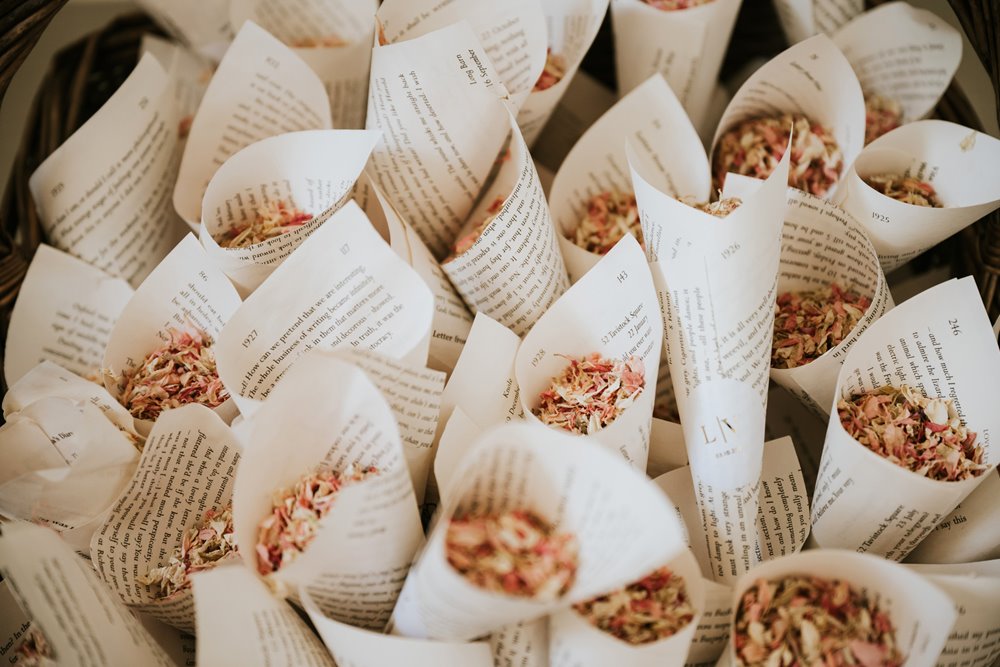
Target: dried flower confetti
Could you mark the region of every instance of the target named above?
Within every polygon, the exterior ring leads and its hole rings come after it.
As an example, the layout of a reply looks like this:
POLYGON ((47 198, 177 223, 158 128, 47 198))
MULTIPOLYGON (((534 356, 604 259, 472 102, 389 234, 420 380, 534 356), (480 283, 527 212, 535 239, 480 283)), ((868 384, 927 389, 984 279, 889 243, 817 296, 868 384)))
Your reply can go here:
POLYGON ((449 523, 445 540, 445 550, 448 563, 473 584, 486 590, 521 597, 528 597, 542 601, 553 601, 566 593, 573 584, 578 564, 578 543, 574 534, 557 532, 556 528, 530 510, 512 510, 493 515, 454 517, 449 523))
POLYGON ((235 558, 237 554, 231 505, 220 511, 208 509, 199 523, 185 530, 181 543, 171 555, 166 565, 150 569, 147 573, 139 578, 139 582, 149 587, 155 587, 154 596, 161 599, 170 597, 180 591, 190 587, 189 574, 212 568, 224 561, 235 558))
POLYGON ((241 248, 263 242, 298 228, 313 219, 312 215, 290 206, 281 200, 272 200, 265 205, 257 208, 253 214, 253 218, 250 222, 237 224, 218 235, 214 237, 220 247, 229 248, 241 248))
POLYGON ((657 9, 665 11, 677 11, 707 4, 714 0, 644 0, 645 3, 657 9))
POLYGON ((148 354, 139 365, 130 371, 124 371, 118 381, 118 392, 123 406, 135 417, 140 419, 155 420, 163 410, 191 403, 198 403, 214 409, 229 399, 229 393, 219 379, 211 339, 201 331, 187 332, 171 328, 167 331, 169 341, 148 354))
POLYGON ((562 55, 554 54, 550 48, 548 50, 544 69, 534 87, 532 92, 538 92, 543 91, 557 84, 566 74, 568 67, 566 59, 562 55))
POLYGON ((329 35, 321 37, 307 37, 298 39, 291 42, 289 46, 296 48, 318 48, 318 47, 333 48, 345 46, 349 43, 336 35, 329 35))
POLYGON ((498 195, 487 210, 487 214, 485 218, 466 233, 462 235, 454 242, 452 254, 445 259, 443 263, 453 260, 471 248, 489 225, 497 216, 500 212, 503 206, 505 198, 498 195))
POLYGON ((320 521, 331 510, 339 492, 345 486, 362 481, 379 473, 378 469, 373 466, 363 467, 352 463, 342 474, 322 466, 300 478, 292 487, 281 490, 273 495, 271 513, 261 521, 258 527, 258 541, 256 547, 258 572, 266 576, 291 562, 301 554, 316 535, 320 521))
POLYGON ((903 174, 879 174, 862 178, 863 181, 872 188, 884 195, 905 203, 918 206, 941 208, 941 203, 934 188, 931 184, 903 174))
POLYGON ((628 234, 633 235, 642 246, 643 240, 638 209, 634 194, 615 191, 605 191, 595 195, 589 200, 586 213, 576 230, 574 243, 587 251, 601 255, 608 253, 622 237, 628 234))
POLYGON ((737 209, 742 204, 742 200, 737 197, 731 197, 723 198, 711 203, 701 203, 694 197, 687 196, 680 198, 680 201, 686 205, 692 207, 719 218, 724 218, 737 209))
POLYGON ((941 481, 957 481, 978 477, 991 467, 983 461, 984 451, 982 446, 975 443, 976 435, 963 424, 951 399, 927 397, 918 389, 901 384, 900 388, 887 386, 838 401, 838 412, 841 423, 848 434, 860 443, 891 462, 928 478, 941 481))
POLYGON ((12 662, 20 667, 47 667, 56 665, 51 646, 42 632, 36 627, 31 627, 26 637, 16 649, 12 658, 12 662))
POLYGON ((865 143, 866 145, 884 134, 902 125, 902 110, 898 102, 892 99, 875 94, 865 95, 866 121, 865 143))
POLYGON ((824 196, 840 176, 843 165, 843 157, 836 140, 828 129, 800 115, 785 114, 780 116, 748 119, 723 134, 716 149, 713 163, 714 187, 721 191, 727 173, 732 172, 765 180, 778 165, 788 145, 789 129, 794 124, 794 138, 790 158, 789 185, 817 196, 824 196))
POLYGON ((579 359, 564 357, 570 362, 562 374, 554 378, 550 387, 540 394, 540 404, 533 412, 542 422, 578 434, 589 435, 609 425, 631 405, 641 393, 645 385, 645 373, 642 359, 633 356, 623 361, 604 359, 598 352, 579 359))
POLYGON ((779 369, 789 369, 804 365, 818 358, 841 343, 859 322, 871 303, 869 298, 849 289, 845 290, 833 282, 827 287, 811 290, 781 292, 776 299, 772 344, 771 367, 779 369))
POLYGON ((899 667, 904 661, 897 646, 894 627, 888 615, 879 608, 877 599, 873 600, 844 581, 803 575, 791 575, 775 581, 759 579, 744 593, 737 609, 733 639, 737 663, 749 667, 798 667, 804 665, 879 667, 899 667))
POLYGON ((183 140, 187 138, 190 132, 193 122, 193 115, 187 115, 180 120, 178 126, 178 137, 183 140))
POLYGON ((684 580, 666 567, 662 567, 645 577, 614 592, 574 605, 574 610, 599 629, 631 644, 643 644, 655 642, 672 636, 689 624, 695 616, 695 610, 687 594, 684 580))

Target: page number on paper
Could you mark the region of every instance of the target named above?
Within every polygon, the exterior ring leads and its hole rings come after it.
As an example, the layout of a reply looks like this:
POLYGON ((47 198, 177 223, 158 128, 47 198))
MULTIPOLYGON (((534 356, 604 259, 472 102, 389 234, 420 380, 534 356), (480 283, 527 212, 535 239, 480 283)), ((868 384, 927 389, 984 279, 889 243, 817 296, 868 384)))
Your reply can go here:
POLYGON ((280 64, 277 58, 269 56, 265 58, 265 63, 272 68, 277 69, 280 64))
POLYGON ((620 284, 625 282, 628 278, 628 274, 626 271, 622 271, 617 275, 617 279, 620 284))
POLYGON ((891 222, 888 216, 877 212, 872 212, 872 217, 876 220, 888 224, 891 222))
POLYGON ((144 96, 138 101, 138 105, 141 110, 145 110, 147 107, 149 103, 149 98, 144 96))
POLYGON ((960 326, 957 319, 949 319, 948 322, 950 330, 953 336, 957 336, 961 334, 960 326))
POLYGON ((252 329, 247 337, 243 340, 242 344, 245 349, 250 347, 251 343, 257 339, 258 333, 256 329, 252 329))
POLYGON ((50 191, 50 196, 55 197, 63 191, 65 187, 63 182, 58 182, 50 191))

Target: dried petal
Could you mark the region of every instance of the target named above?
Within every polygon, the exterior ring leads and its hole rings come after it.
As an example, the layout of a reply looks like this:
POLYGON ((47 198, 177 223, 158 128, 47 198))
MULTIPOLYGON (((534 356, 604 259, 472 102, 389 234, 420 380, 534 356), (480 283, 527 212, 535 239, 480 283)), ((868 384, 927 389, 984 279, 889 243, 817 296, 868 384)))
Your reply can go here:
POLYGON ((657 9, 665 11, 675 11, 687 9, 694 7, 703 5, 711 2, 714 0, 643 0, 647 4, 657 9))
POLYGON ((505 198, 498 195, 487 210, 487 216, 474 227, 465 234, 460 236, 454 243, 452 254, 447 257, 442 263, 446 263, 453 260, 471 248, 489 225, 497 216, 500 212, 503 206, 505 198))
POLYGON ((610 424, 635 401, 646 385, 642 359, 634 356, 622 361, 604 359, 600 354, 594 353, 580 359, 565 357, 570 362, 562 374, 554 378, 550 387, 540 394, 540 404, 533 412, 542 422, 578 434, 589 435, 610 424))
POLYGON ((870 299, 852 290, 845 290, 835 283, 831 283, 829 287, 813 290, 780 293, 776 299, 771 364, 772 368, 789 369, 804 365, 818 358, 841 343, 855 327, 870 305, 870 299))
POLYGON ((714 187, 721 191, 727 173, 732 172, 765 180, 778 165, 788 145, 789 129, 794 125, 794 143, 791 147, 789 185, 817 196, 823 196, 839 178, 843 167, 843 157, 836 140, 829 129, 813 122, 801 115, 784 114, 776 117, 762 117, 745 120, 722 135, 717 146, 713 163, 714 187))
POLYGON ((533 92, 543 91, 557 84, 566 74, 568 67, 567 62, 564 56, 552 53, 551 47, 548 50, 544 69, 534 87, 533 92))
POLYGON ((737 663, 749 667, 783 667, 815 665, 837 667, 862 665, 866 667, 899 667, 905 661, 896 644, 895 631, 888 616, 878 608, 878 600, 872 600, 843 581, 804 575, 790 575, 778 580, 770 581, 758 579, 743 595, 737 609, 733 642, 737 655, 737 663), (879 618, 879 623, 870 623, 871 618, 879 618))
POLYGON ((886 196, 908 204, 919 206, 940 208, 943 206, 937 196, 934 188, 931 184, 903 174, 879 174, 862 178, 865 183, 877 191, 886 196))
POLYGON ((22 643, 15 650, 11 661, 20 667, 47 667, 56 665, 52 648, 44 635, 38 627, 33 624, 22 643))
POLYGON ((574 605, 574 610, 599 629, 632 644, 642 644, 654 642, 674 635, 693 620, 695 611, 687 594, 684 580, 666 567, 661 567, 645 577, 614 592, 574 605))
POLYGON ((931 479, 943 481, 958 481, 973 478, 983 474, 990 466, 983 462, 984 451, 982 446, 975 443, 976 435, 962 423, 951 399, 943 398, 928 399, 918 389, 903 385, 899 388, 887 386, 838 401, 838 413, 845 431, 856 440, 889 461, 931 479))
POLYGON ((235 225, 222 233, 214 237, 221 248, 239 248, 246 247, 263 242, 298 228, 313 219, 312 215, 288 205, 282 200, 272 200, 265 205, 256 209, 253 218, 250 222, 235 225))
POLYGON ((866 145, 886 133, 902 125, 902 109, 896 100, 872 93, 865 96, 866 120, 866 131, 865 141, 866 145))
POLYGON ((232 509, 230 504, 220 512, 211 509, 206 512, 201 522, 187 529, 184 533, 180 544, 171 555, 166 565, 150 569, 145 575, 139 577, 139 582, 149 587, 155 587, 154 596, 161 599, 170 597, 180 591, 190 587, 189 574, 211 568, 226 560, 234 559, 237 555, 237 548, 233 526, 232 509))
POLYGON ((681 203, 719 218, 724 218, 737 209, 742 204, 742 200, 737 197, 731 197, 723 198, 711 203, 699 203, 696 198, 690 196, 680 197, 681 203))
POLYGON ((258 572, 263 575, 275 572, 299 556, 315 536, 321 519, 329 513, 340 489, 378 474, 378 469, 373 466, 365 467, 352 464, 342 474, 322 465, 300 478, 292 487, 283 489, 273 495, 271 513, 259 523, 256 549, 258 572))
POLYGON ((590 252, 603 255, 610 251, 621 238, 628 234, 632 234, 642 246, 643 240, 637 204, 634 194, 630 192, 607 191, 595 195, 588 201, 587 212, 577 228, 574 240, 575 244, 590 252))
POLYGON ((191 403, 198 403, 211 408, 219 406, 229 398, 229 393, 219 379, 211 339, 201 331, 186 332, 171 328, 167 331, 169 341, 146 356, 140 364, 130 371, 123 372, 118 380, 118 390, 121 403, 135 418, 155 420, 164 410, 191 403))
POLYGON ((457 516, 449 522, 445 542, 445 551, 449 564, 473 584, 486 590, 519 597, 527 597, 550 602, 563 595, 573 584, 578 564, 578 544, 574 534, 557 532, 556 528, 529 510, 511 510, 497 514, 457 516))

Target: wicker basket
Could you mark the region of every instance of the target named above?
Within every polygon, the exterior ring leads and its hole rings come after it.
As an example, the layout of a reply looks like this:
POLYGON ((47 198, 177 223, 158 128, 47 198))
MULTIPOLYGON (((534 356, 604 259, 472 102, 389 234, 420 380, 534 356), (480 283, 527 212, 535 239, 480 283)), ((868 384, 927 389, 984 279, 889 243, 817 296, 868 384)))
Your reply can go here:
MULTIPOLYGON (((37 213, 28 188, 28 179, 35 168, 105 103, 135 66, 142 34, 161 32, 146 16, 136 15, 121 19, 60 51, 53 60, 37 94, 0 210, 0 363, 11 311, 28 265, 43 236, 37 213)), ((992 317, 1000 312, 1000 213, 995 213, 942 244, 918 262, 948 262, 954 275, 975 275, 992 317)), ((49 21, 68 0, 0 0, 0 96, 49 21)), ((738 18, 723 74, 754 57, 770 57, 787 47, 770 1, 745 0, 738 18)), ((994 0, 949 0, 992 80, 1000 103, 1000 8, 994 0)), ((584 62, 584 68, 604 83, 614 86, 614 66, 610 27, 607 19, 584 62)), ((979 130, 983 128, 966 98, 953 83, 936 111, 938 116, 979 130)), ((6 382, 0 377, 0 390, 6 392, 6 382)))

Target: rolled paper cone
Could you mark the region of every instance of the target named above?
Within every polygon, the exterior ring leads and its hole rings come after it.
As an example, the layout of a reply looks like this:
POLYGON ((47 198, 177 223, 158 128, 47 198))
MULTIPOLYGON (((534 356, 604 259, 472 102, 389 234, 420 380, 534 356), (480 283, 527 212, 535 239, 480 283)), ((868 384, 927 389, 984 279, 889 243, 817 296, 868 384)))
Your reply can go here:
MULTIPOLYGON (((732 98, 717 128, 709 155, 710 160, 714 160, 722 136, 744 121, 755 118, 779 116, 786 113, 804 117, 830 131, 842 156, 842 164, 837 182, 841 182, 846 178, 848 168, 862 150, 865 133, 865 114, 862 90, 849 62, 829 38, 817 35, 786 50, 755 71, 732 98)), ((825 198, 833 200, 836 182, 825 192, 825 198)), ((793 174, 797 168, 794 163, 791 168, 793 174)))
POLYGON ((173 193, 173 203, 177 212, 195 230, 201 219, 205 190, 218 168, 231 156, 244 147, 268 137, 296 130, 329 129, 332 125, 329 102, 321 80, 308 65, 275 37, 251 21, 246 21, 212 78, 192 123, 173 193), (283 100, 284 113, 275 115, 267 105, 271 104, 263 90, 283 100))
POLYGON ((888 273, 948 237, 1000 207, 1000 185, 986 176, 1000 159, 1000 140, 957 124, 938 120, 924 120, 907 124, 884 135, 867 146, 850 169, 837 195, 837 203, 862 224, 877 252, 884 271, 888 273), (886 196, 865 183, 863 179, 882 174, 905 174, 930 185, 942 204, 941 208, 911 205, 886 196))
POLYGON ((391 409, 367 376, 357 367, 320 352, 313 352, 292 368, 255 415, 233 492, 234 528, 244 566, 263 575, 263 579, 281 596, 292 596, 302 587, 308 588, 323 612, 341 620, 374 630, 384 629, 415 552, 423 540, 418 510, 399 435, 391 409), (260 544, 260 522, 272 515, 275 493, 292 487, 304 476, 323 467, 343 475, 352 465, 375 472, 340 488, 327 513, 319 518, 311 537, 293 556, 283 557, 276 570, 272 561, 262 564, 261 546, 268 550, 281 544, 260 544), (294 448, 274 446, 294 441, 294 448), (367 597, 357 597, 362 589, 367 597))
MULTIPOLYGON (((571 361, 581 361, 596 353, 604 361, 621 363, 623 375, 638 359, 644 381, 642 388, 612 421, 592 432, 574 433, 576 440, 590 439, 616 452, 641 472, 646 469, 656 379, 662 336, 657 297, 644 255, 634 238, 625 237, 585 276, 552 306, 525 337, 515 358, 515 377, 520 390, 521 406, 529 422, 543 423, 536 414, 541 404, 540 394, 549 390, 555 380, 564 374, 571 361)), ((578 400, 570 392, 576 387, 564 387, 570 401, 578 400)), ((575 402, 566 402, 566 411, 577 410, 575 402)), ((608 378, 594 383, 597 388, 612 380, 608 378)), ((595 403, 603 399, 595 395, 588 399, 595 403)), ((549 428, 563 430, 563 426, 552 424, 549 428)))
POLYGON ((707 159, 700 141, 680 104, 662 77, 655 74, 622 99, 591 126, 570 151, 557 172, 548 200, 558 232, 560 246, 572 282, 576 282, 599 261, 601 256, 574 243, 578 228, 586 215, 591 198, 603 192, 633 193, 625 150, 626 138, 635 149, 648 155, 667 192, 677 195, 695 195, 707 201, 711 182, 707 159))
MULTIPOLYGON (((818 577, 828 581, 835 580, 845 581, 856 591, 871 601, 877 601, 878 608, 889 616, 894 630, 895 645, 903 655, 906 666, 929 667, 934 666, 957 616, 947 595, 917 574, 902 566, 874 556, 830 549, 822 549, 782 557, 759 565, 734 584, 732 596, 734 615, 731 633, 740 619, 740 606, 746 592, 760 580, 776 581, 788 576, 818 577)), ((731 638, 728 653, 733 664, 741 664, 731 638)))
POLYGON ((660 9, 642 0, 612 0, 611 13, 615 39, 615 52, 620 94, 624 95, 655 73, 661 74, 676 94, 692 122, 702 135, 710 136, 712 129, 708 112, 722 63, 742 0, 714 0, 685 9, 669 11, 660 9))
POLYGON ((701 618, 705 610, 705 596, 704 585, 698 565, 690 551, 683 551, 668 564, 670 571, 683 580, 686 596, 694 611, 693 618, 672 636, 643 644, 631 644, 591 624, 573 607, 560 611, 552 616, 550 622, 550 652, 553 665, 570 664, 582 667, 617 664, 641 667, 678 667, 684 664, 701 618))
POLYGON ((319 226, 345 202, 379 138, 376 132, 352 130, 314 130, 289 133, 263 139, 239 151, 225 162, 214 175, 206 190, 202 208, 200 239, 208 256, 230 277, 244 298, 255 289, 319 226), (226 247, 219 239, 259 222, 257 218, 276 206, 308 218, 285 226, 286 231, 259 242, 237 247, 226 247))
MULTIPOLYGON (((204 345, 199 354, 201 364, 216 368, 215 374, 209 371, 205 378, 206 382, 218 381, 217 359, 219 335, 224 325, 241 304, 240 297, 222 271, 213 265, 193 236, 188 234, 138 288, 123 310, 111 333, 103 362, 105 388, 121 402, 123 373, 136 373, 147 356, 166 344, 174 332, 200 336, 204 345), (209 354, 213 359, 212 363, 205 362, 209 354)), ((227 390, 224 402, 211 406, 224 421, 231 422, 239 412, 227 390)), ((135 416, 135 426, 141 435, 148 434, 154 421, 148 418, 135 416)), ((136 394, 140 399, 148 394, 136 394)))
POLYGON ((548 47, 552 55, 563 58, 565 69, 563 76, 550 87, 543 90, 535 90, 526 98, 517 114, 517 122, 529 147, 534 144, 564 94, 596 36, 608 7, 609 0, 543 0, 548 32, 548 47))
POLYGON ((837 415, 838 403, 833 404, 812 507, 813 538, 824 547, 846 548, 880 555, 890 560, 901 560, 988 476, 998 461, 989 436, 999 427, 997 412, 989 397, 1000 391, 1000 355, 973 278, 947 281, 906 301, 873 324, 850 350, 840 374, 835 400, 846 399, 883 387, 908 385, 928 398, 951 398, 960 420, 969 431, 976 432, 984 450, 982 473, 951 481, 933 479, 887 459, 852 438, 837 415))
POLYGON ((774 4, 783 30, 790 44, 796 44, 818 34, 832 35, 845 24, 865 10, 864 0, 776 0, 774 4))
POLYGON ((456 640, 473 638, 517 622, 538 619, 560 608, 628 583, 639 572, 649 571, 679 554, 684 549, 682 527, 659 489, 615 455, 596 445, 536 424, 517 423, 495 428, 483 434, 462 460, 450 495, 421 555, 409 575, 394 613, 395 631, 407 636, 456 640), (446 534, 453 517, 475 512, 479 516, 517 510, 529 511, 554 526, 559 533, 572 535, 579 546, 578 566, 566 592, 549 599, 510 595, 478 587, 449 564, 446 552, 446 534), (640 531, 639 526, 657 525, 657 531, 640 531), (618 539, 626 534, 634 537, 627 540, 618 539))
POLYGON ((209 510, 216 518, 229 509, 236 468, 240 458, 238 442, 226 425, 214 412, 200 405, 189 405, 164 413, 153 426, 135 473, 95 533, 88 550, 96 572, 108 586, 125 604, 186 632, 195 632, 195 611, 189 580, 194 572, 227 562, 240 562, 232 542, 234 534, 209 524, 215 536, 191 538, 192 529, 204 527, 209 510), (162 595, 165 578, 158 578, 157 568, 176 566, 183 568, 179 582, 169 569, 163 574, 172 589, 168 595, 162 595), (220 540, 214 545, 198 542, 202 540, 220 540), (212 561, 217 554, 224 554, 221 559, 212 561), (171 470, 183 471, 180 476, 171 470))

